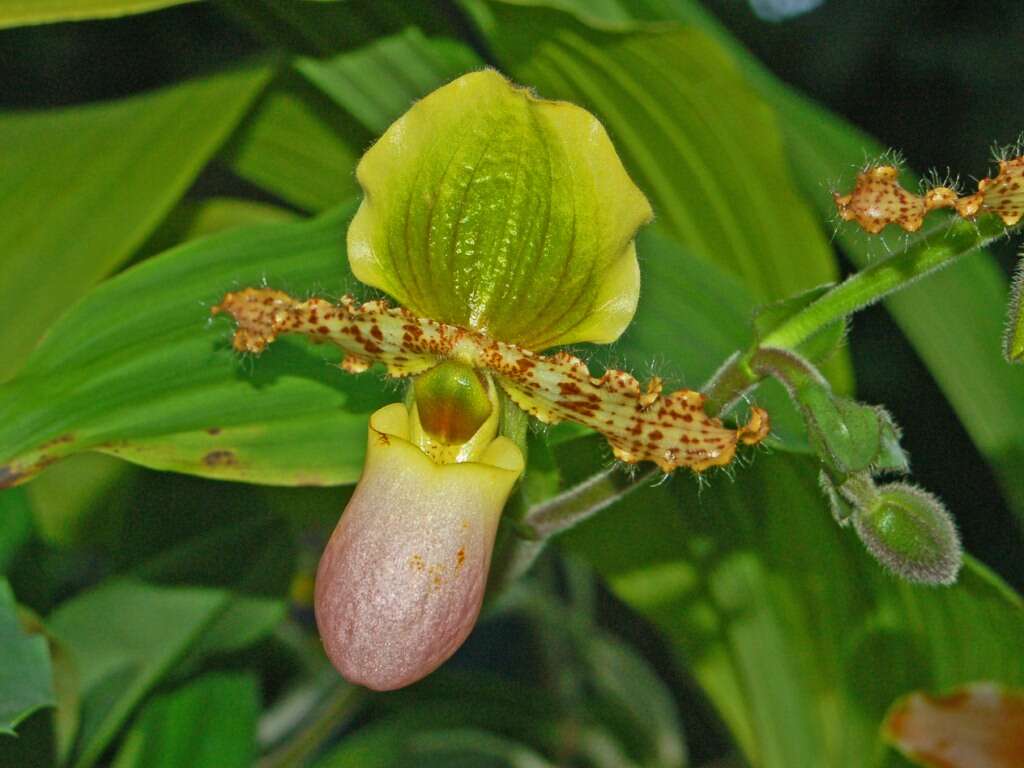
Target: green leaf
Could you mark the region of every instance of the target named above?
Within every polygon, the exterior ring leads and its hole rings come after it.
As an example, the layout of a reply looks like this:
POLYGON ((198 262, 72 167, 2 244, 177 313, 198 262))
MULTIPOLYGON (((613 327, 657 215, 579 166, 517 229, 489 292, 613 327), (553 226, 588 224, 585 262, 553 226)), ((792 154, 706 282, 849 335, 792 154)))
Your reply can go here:
POLYGON ((297 218, 291 211, 275 205, 230 197, 213 197, 196 200, 185 199, 169 214, 143 247, 140 255, 145 258, 190 240, 244 226, 291 221, 297 218))
POLYGON ((241 359, 230 347, 231 328, 226 322, 210 321, 209 309, 226 291, 265 282, 295 291, 320 290, 338 294, 348 287, 342 241, 350 208, 307 223, 260 226, 236 230, 191 243, 143 263, 104 284, 65 315, 34 354, 20 378, 0 388, 0 486, 24 482, 45 465, 78 451, 98 449, 150 467, 273 484, 336 484, 356 481, 362 464, 367 415, 389 399, 373 376, 351 376, 331 367, 340 357, 336 350, 284 338, 256 362, 241 359))
POLYGON ((609 342, 618 337, 629 323, 637 304, 639 273, 633 240, 638 227, 651 219, 650 205, 627 175, 607 135, 593 116, 572 104, 539 100, 490 69, 464 76, 430 94, 407 111, 361 159, 356 175, 366 194, 348 233, 349 261, 354 275, 365 283, 384 290, 417 315, 487 332, 493 338, 535 349, 579 341, 609 342))
POLYGON ((357 126, 324 96, 295 75, 283 75, 268 89, 222 153, 221 160, 241 177, 303 210, 318 212, 358 196, 354 172, 361 149, 370 143, 371 135, 357 126))
POLYGON ((0 232, 0 264, 4 270, 0 299, 8 318, 17 319, 0 337, 0 381, 17 370, 48 325, 73 301, 131 256, 166 215, 242 117, 269 77, 267 68, 251 67, 206 77, 118 101, 33 112, 7 112, 0 115, 0 219, 6 223, 0 232))
POLYGON ((352 115, 375 136, 381 134, 418 99, 467 71, 479 68, 483 63, 470 47, 457 41, 445 39, 429 39, 417 28, 411 27, 400 34, 380 39, 360 49, 345 52, 327 60, 301 57, 295 62, 296 69, 325 94, 352 115))
POLYGON ((687 476, 636 493, 566 534, 566 545, 592 562, 620 598, 659 628, 711 697, 751 764, 760 768, 787 768, 804 765, 861 768, 878 747, 878 727, 888 706, 900 693, 917 688, 940 688, 977 679, 990 679, 1019 684, 1024 677, 1017 646, 1024 633, 1024 603, 978 563, 968 560, 957 585, 941 589, 909 585, 894 580, 870 558, 850 529, 836 527, 817 488, 815 463, 798 458, 761 455, 736 484, 718 479, 702 490, 687 476))
POLYGON ((15 726, 39 708, 54 706, 56 702, 50 658, 46 638, 40 635, 29 635, 23 630, 19 620, 13 593, 6 579, 0 579, 0 740, 6 735, 15 736, 15 726))
POLYGON ((438 729, 415 734, 410 738, 406 755, 394 765, 412 768, 554 768, 554 764, 545 759, 533 750, 522 744, 486 731, 474 729, 438 729))
POLYGON ((653 202, 660 224, 695 255, 730 269, 760 299, 778 299, 835 279, 837 270, 827 240, 789 176, 779 131, 771 110, 745 82, 728 52, 701 31, 680 26, 591 28, 566 13, 543 7, 473 0, 467 4, 502 65, 517 79, 538 89, 544 97, 568 99, 593 111, 605 124, 628 169, 653 202))
POLYGON ((77 748, 73 762, 75 768, 86 768, 96 762, 146 693, 164 677, 179 658, 199 640, 204 630, 227 605, 228 594, 222 591, 201 589, 168 589, 127 581, 119 581, 106 584, 62 604, 48 619, 48 627, 65 644, 80 675, 83 708, 77 748))
POLYGON ((116 17, 153 11, 166 7, 194 1, 192 0, 8 0, 0 8, 0 28, 47 23, 116 17))
POLYGON ((553 751, 562 743, 559 727, 560 710, 556 701, 548 692, 505 677, 495 678, 441 669, 414 687, 390 693, 375 700, 378 717, 349 735, 337 746, 314 763, 315 768, 411 768, 419 764, 409 754, 421 734, 453 729, 483 731, 530 746, 542 753, 553 751))
POLYGON ((24 545, 31 539, 33 528, 32 509, 24 489, 12 489, 0 492, 0 576, 7 574, 12 564, 24 545))
POLYGON ((128 733, 113 763, 113 768, 236 768, 250 767, 256 755, 256 720, 259 708, 259 699, 255 678, 239 674, 209 674, 171 693, 155 698, 145 707, 128 733))
POLYGON ((326 1, 282 2, 278 0, 218 0, 217 4, 248 25, 261 37, 278 49, 325 58, 342 51, 355 49, 385 35, 393 34, 410 27, 418 27, 430 35, 453 36, 462 31, 456 28, 459 16, 430 3, 411 3, 406 0, 375 0, 371 2, 334 2, 326 1))

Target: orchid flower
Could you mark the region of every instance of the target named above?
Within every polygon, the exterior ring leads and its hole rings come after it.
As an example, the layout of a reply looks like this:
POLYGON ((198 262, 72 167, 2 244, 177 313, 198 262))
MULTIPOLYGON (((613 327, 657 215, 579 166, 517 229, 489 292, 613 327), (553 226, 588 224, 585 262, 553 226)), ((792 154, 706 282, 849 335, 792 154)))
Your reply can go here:
POLYGON ((649 203, 629 177, 599 120, 576 105, 539 99, 491 69, 466 75, 428 95, 395 122, 360 160, 356 175, 365 195, 348 231, 348 259, 355 278, 392 296, 401 306, 383 301, 299 299, 269 288, 251 288, 226 295, 213 312, 228 312, 238 324, 233 343, 238 350, 258 353, 285 332, 336 344, 346 352, 342 369, 356 374, 379 362, 390 376, 413 379, 406 402, 388 405, 371 416, 364 472, 319 564, 315 602, 317 621, 328 657, 346 679, 379 690, 395 689, 424 677, 449 658, 468 636, 480 611, 500 514, 524 469, 523 448, 501 433, 504 399, 542 422, 575 421, 604 434, 620 461, 653 461, 666 473, 683 466, 697 471, 730 463, 740 443, 758 443, 768 431, 766 412, 754 407, 748 424, 733 430, 703 412, 703 395, 686 389, 662 396, 659 378, 642 387, 632 375, 612 369, 595 378, 581 360, 564 352, 541 356, 545 348, 578 342, 608 343, 618 338, 631 321, 638 302, 640 277, 634 240, 637 229, 653 217, 649 203))

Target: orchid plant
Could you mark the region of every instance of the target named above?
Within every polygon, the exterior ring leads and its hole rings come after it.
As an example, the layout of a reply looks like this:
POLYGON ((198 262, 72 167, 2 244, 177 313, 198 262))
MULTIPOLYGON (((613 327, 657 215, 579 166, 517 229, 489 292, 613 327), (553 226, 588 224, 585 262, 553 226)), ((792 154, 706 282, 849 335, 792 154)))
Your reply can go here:
MULTIPOLYGON (((50 0, 0 4, 0 29, 12 68, 0 125, 0 653, 0 766, 248 768, 430 767, 729 768, 1019 768, 1024 762, 1024 605, 1019 596, 1024 508, 1024 265, 1013 250, 1024 227, 1024 138, 997 152, 987 178, 965 147, 1015 135, 1012 47, 954 49, 969 25, 959 17, 938 51, 918 28, 929 14, 885 4, 887 26, 858 31, 843 3, 785 0, 713 5, 730 25, 755 24, 775 72, 833 90, 850 123, 775 77, 697 1, 480 0, 304 2, 300 0, 50 0), (937 120, 908 56, 930 58, 971 86, 971 119, 937 120), (923 163, 956 152, 978 183, 932 173, 919 184, 901 159, 852 125, 870 123, 923 163), (884 69, 897 85, 851 100, 884 69), (803 54, 827 38, 832 67, 803 54), (916 111, 899 120, 907 85, 916 111)), ((1013 10, 1005 7, 987 28, 1013 29, 1013 10)))
POLYGON ((357 488, 319 563, 316 591, 317 620, 328 655, 345 678, 378 690, 394 689, 418 680, 451 656, 471 631, 481 608, 499 517, 524 467, 523 446, 510 439, 505 408, 519 409, 547 425, 570 420, 605 434, 618 461, 652 461, 665 473, 682 466, 698 471, 732 462, 738 445, 759 443, 769 432, 767 412, 754 406, 747 424, 733 430, 704 412, 704 396, 689 389, 663 395, 657 377, 643 387, 631 374, 611 369, 596 379, 581 360, 564 352, 547 357, 538 353, 547 347, 581 342, 608 343, 619 337, 634 316, 641 288, 634 233, 653 216, 649 203, 629 177, 599 121, 572 104, 541 100, 490 69, 464 76, 430 94, 394 123, 364 156, 356 172, 365 196, 348 232, 348 255, 354 276, 396 298, 404 306, 392 309, 386 301, 296 299, 272 288, 251 288, 228 294, 212 311, 229 313, 236 321, 235 349, 258 354, 281 334, 296 333, 338 345, 346 354, 341 368, 355 374, 381 362, 389 376, 414 380, 406 402, 383 407, 370 418, 366 464, 357 488))

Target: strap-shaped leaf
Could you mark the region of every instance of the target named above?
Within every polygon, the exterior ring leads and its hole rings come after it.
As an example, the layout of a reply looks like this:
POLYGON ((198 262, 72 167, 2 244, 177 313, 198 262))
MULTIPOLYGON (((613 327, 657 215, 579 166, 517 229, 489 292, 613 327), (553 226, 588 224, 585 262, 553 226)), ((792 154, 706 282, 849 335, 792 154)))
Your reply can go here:
POLYGON ((349 261, 357 279, 385 291, 418 315, 472 329, 534 349, 578 341, 609 342, 620 336, 635 312, 639 289, 639 273, 633 240, 637 228, 653 216, 648 202, 628 176, 601 124, 587 111, 567 103, 540 100, 492 70, 469 74, 430 94, 394 123, 360 161, 356 175, 366 194, 348 233, 349 261))
POLYGON ((118 17, 154 11, 167 7, 194 1, 195 0, 7 0, 0 11, 0 28, 49 23, 118 17))
POLYGON ((27 357, 45 329, 76 299, 130 257, 156 228, 242 118, 270 76, 268 67, 250 67, 203 77, 120 100, 48 110, 0 113, 0 266, 0 305, 11 319, 0 334, 0 380, 6 380, 27 357))
POLYGON ((569 419, 604 433, 618 459, 631 463, 653 460, 665 473, 682 466, 698 471, 730 463, 739 443, 755 444, 768 433, 767 413, 753 407, 749 423, 733 430, 703 412, 703 395, 686 389, 662 397, 660 379, 654 377, 645 388, 629 373, 608 369, 601 378, 592 377, 584 361, 562 351, 546 357, 511 343, 494 340, 476 331, 422 318, 403 308, 391 308, 382 299, 361 304, 347 296, 337 305, 317 298, 301 301, 277 290, 250 288, 229 294, 211 311, 233 315, 238 325, 233 345, 239 351, 260 353, 281 334, 294 333, 334 343, 348 353, 341 366, 351 372, 366 371, 372 362, 384 363, 390 375, 400 377, 422 372, 444 359, 455 359, 493 373, 501 386, 520 407, 547 424, 569 419))

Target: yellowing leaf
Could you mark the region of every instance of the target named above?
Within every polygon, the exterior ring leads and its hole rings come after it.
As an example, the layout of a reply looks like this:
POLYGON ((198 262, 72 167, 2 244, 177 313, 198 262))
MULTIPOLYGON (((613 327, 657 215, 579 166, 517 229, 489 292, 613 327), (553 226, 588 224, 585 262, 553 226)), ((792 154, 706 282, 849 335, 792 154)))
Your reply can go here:
POLYGON ((890 711, 883 726, 885 738, 912 761, 927 768, 1018 768, 1024 764, 1024 692, 1006 689, 991 683, 973 683, 944 696, 934 697, 918 692, 899 700, 890 711))
POLYGON ((587 111, 567 103, 540 100, 491 69, 466 75, 428 95, 392 125, 362 159, 356 173, 366 195, 348 233, 348 254, 353 273, 363 282, 384 290, 417 315, 475 330, 494 338, 536 349, 578 341, 610 342, 620 335, 633 316, 638 298, 639 273, 633 240, 637 228, 652 217, 649 203, 627 174, 601 124, 587 111))

